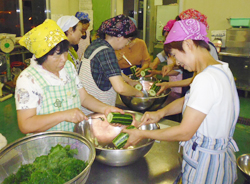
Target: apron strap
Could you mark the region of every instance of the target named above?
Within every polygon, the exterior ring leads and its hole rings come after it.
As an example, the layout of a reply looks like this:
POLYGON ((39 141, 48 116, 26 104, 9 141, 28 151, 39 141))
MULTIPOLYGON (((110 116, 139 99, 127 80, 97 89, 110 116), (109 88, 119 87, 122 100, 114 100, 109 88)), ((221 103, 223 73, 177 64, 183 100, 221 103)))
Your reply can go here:
POLYGON ((92 52, 92 53, 88 59, 91 60, 97 53, 106 48, 108 48, 108 46, 100 46, 102 47, 98 47, 98 48, 93 51, 95 52, 92 52))
MULTIPOLYGON (((97 53, 106 48, 110 48, 107 46, 101 46, 99 47, 93 51, 89 58, 87 59, 90 60, 97 54, 97 53)), ((79 74, 80 73, 80 69, 82 65, 82 60, 81 63, 80 62, 79 67, 77 73, 79 74)), ((83 57, 84 59, 84 56, 83 57)))

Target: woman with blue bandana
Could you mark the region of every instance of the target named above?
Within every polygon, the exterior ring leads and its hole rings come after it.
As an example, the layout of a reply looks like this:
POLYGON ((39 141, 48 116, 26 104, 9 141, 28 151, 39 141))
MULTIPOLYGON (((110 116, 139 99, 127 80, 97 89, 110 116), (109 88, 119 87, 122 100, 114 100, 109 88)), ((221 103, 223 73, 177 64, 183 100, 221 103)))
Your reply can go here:
POLYGON ((82 24, 82 36, 80 40, 78 45, 74 45, 73 48, 74 46, 75 51, 77 51, 77 54, 80 61, 84 55, 84 53, 86 49, 90 44, 91 43, 91 39, 90 30, 88 30, 90 23, 91 20, 90 19, 88 13, 81 12, 77 12, 75 15, 75 17, 79 19, 79 20, 82 24))

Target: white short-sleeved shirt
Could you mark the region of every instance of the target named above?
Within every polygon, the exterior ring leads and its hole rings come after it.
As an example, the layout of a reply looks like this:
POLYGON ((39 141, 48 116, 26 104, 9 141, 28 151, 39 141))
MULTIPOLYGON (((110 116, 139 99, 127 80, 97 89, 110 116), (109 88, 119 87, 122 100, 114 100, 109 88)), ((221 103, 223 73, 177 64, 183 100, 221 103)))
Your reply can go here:
MULTIPOLYGON (((19 76, 16 83, 15 96, 16 106, 16 110, 37 108, 37 113, 39 112, 41 108, 41 104, 40 103, 43 96, 43 91, 42 89, 36 81, 33 76, 28 73, 25 69, 19 76)), ((59 77, 48 71, 43 68, 42 65, 37 64, 37 63, 33 57, 31 60, 31 66, 33 66, 43 77, 48 84, 56 86, 63 85, 67 84, 69 81, 69 75, 64 67, 60 72, 59 70, 59 77)), ((73 74, 76 80, 77 89, 83 88, 83 85, 78 76, 73 64, 71 62, 73 74)))
POLYGON ((225 74, 213 67, 208 67, 203 71, 196 76, 190 86, 190 93, 186 93, 185 99, 189 99, 184 104, 203 113, 207 115, 197 131, 201 133, 206 136, 214 138, 225 138, 229 136, 231 125, 234 118, 233 113, 236 107, 236 118, 239 113, 239 100, 237 92, 235 87, 234 78, 229 68, 227 63, 219 61, 223 64, 214 65, 212 66, 219 68, 225 72, 229 78, 231 85, 230 85, 228 80, 225 76, 225 74), (233 98, 234 100, 235 105, 233 105, 233 98))

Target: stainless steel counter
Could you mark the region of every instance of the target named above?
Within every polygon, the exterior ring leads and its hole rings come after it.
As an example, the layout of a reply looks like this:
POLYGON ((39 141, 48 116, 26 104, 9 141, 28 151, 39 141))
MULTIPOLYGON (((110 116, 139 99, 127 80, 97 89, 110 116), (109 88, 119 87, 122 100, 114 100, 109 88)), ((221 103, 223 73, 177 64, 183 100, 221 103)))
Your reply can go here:
MULTIPOLYGON (((116 167, 105 165, 95 160, 92 166, 89 177, 86 183, 89 184, 156 184, 173 184, 180 172, 181 172, 182 154, 178 152, 179 144, 176 142, 155 141, 154 145, 148 153, 143 157, 138 160, 134 163, 130 165, 126 166, 116 167)), ((163 119, 159 122, 160 128, 165 128, 169 126, 175 126, 180 123, 174 121, 163 119)), ((124 109, 127 109, 123 103, 117 98, 117 106, 124 109)), ((177 96, 171 96, 165 104, 171 102, 177 96)))

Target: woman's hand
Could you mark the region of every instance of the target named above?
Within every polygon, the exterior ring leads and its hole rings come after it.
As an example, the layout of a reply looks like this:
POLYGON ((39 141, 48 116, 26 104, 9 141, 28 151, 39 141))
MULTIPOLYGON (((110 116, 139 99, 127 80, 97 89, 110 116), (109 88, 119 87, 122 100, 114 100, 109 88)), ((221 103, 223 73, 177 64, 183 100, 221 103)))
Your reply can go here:
POLYGON ((161 114, 163 113, 159 110, 157 111, 149 112, 145 112, 141 119, 141 122, 139 126, 145 125, 153 123, 157 123, 164 115, 161 114))
POLYGON ((162 75, 163 77, 167 75, 168 73, 172 71, 175 65, 173 62, 172 64, 166 65, 162 67, 162 75))
POLYGON ((145 76, 146 77, 151 77, 158 74, 161 75, 162 73, 162 71, 156 70, 149 70, 147 71, 151 73, 150 74, 145 76))
POLYGON ((164 82, 160 83, 157 83, 156 86, 161 86, 160 90, 158 91, 156 95, 158 96, 159 95, 166 90, 166 89, 171 88, 170 83, 171 82, 164 82))
POLYGON ((86 115, 78 108, 75 108, 71 109, 64 111, 65 119, 65 121, 69 122, 78 123, 84 120, 87 120, 88 119, 86 115))
POLYGON ((135 145, 143 139, 141 132, 143 130, 133 129, 128 129, 124 128, 122 131, 122 132, 127 133, 129 134, 129 138, 127 142, 124 147, 124 148, 128 148, 127 147, 135 145))
POLYGON ((139 81, 133 80, 132 79, 128 81, 128 83, 129 85, 134 87, 136 85, 140 83, 139 81))
POLYGON ((142 76, 141 75, 140 73, 142 70, 142 68, 137 67, 136 70, 135 76, 136 75, 138 77, 142 76))
POLYGON ((121 109, 113 106, 109 106, 105 109, 104 114, 107 118, 107 115, 111 112, 117 112, 123 114, 124 114, 124 111, 121 109))

